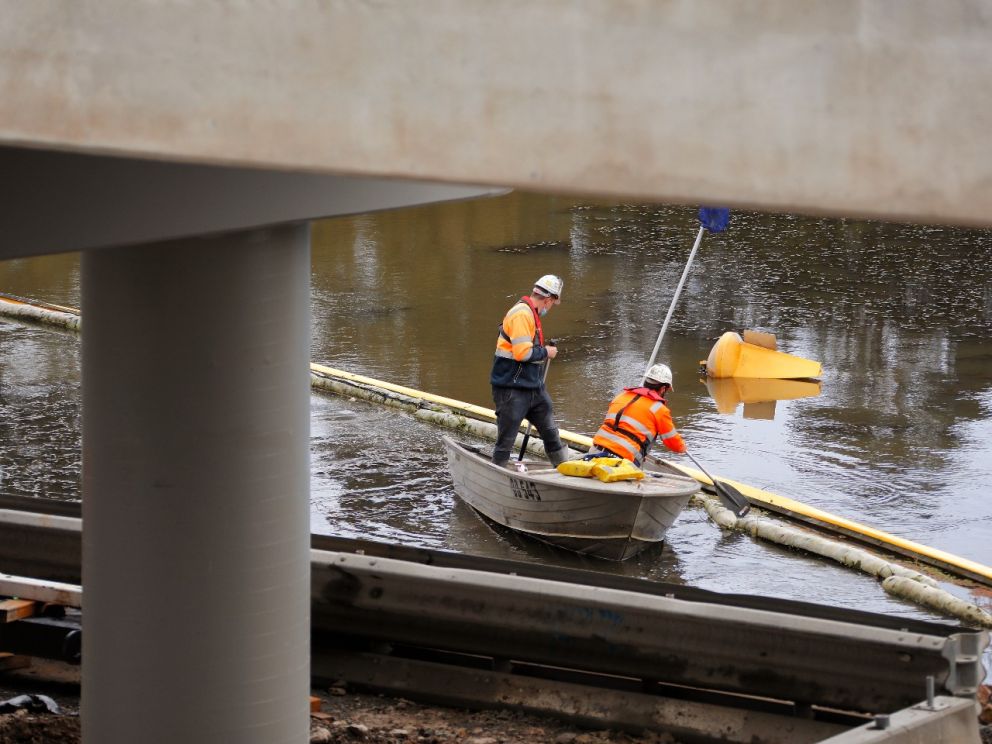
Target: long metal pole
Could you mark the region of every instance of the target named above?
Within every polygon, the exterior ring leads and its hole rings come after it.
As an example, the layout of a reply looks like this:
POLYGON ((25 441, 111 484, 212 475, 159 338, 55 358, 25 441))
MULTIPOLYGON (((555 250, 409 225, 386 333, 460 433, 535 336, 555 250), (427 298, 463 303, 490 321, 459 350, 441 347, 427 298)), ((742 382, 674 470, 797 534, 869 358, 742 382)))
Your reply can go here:
MULTIPOLYGON (((528 425, 521 446, 518 458, 518 461, 522 461, 524 457, 532 429, 532 424, 528 419, 528 425)), ((550 356, 546 361, 542 379, 542 385, 545 385, 550 365, 551 359, 550 356)))
POLYGON ((643 384, 648 371, 654 363, 663 338, 686 280, 695 255, 701 242, 705 228, 701 225, 697 234, 694 245, 691 252, 674 295, 660 332, 645 370, 644 378, 641 379, 643 384))

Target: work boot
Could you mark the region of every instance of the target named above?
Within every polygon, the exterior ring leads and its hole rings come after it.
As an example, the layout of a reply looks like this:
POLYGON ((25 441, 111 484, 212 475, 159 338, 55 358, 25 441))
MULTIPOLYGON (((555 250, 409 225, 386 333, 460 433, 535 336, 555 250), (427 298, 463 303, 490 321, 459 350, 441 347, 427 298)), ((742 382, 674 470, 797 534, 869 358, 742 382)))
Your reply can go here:
POLYGON ((552 465, 555 467, 568 460, 569 451, 567 446, 564 446, 558 450, 551 452, 547 452, 548 457, 552 465))

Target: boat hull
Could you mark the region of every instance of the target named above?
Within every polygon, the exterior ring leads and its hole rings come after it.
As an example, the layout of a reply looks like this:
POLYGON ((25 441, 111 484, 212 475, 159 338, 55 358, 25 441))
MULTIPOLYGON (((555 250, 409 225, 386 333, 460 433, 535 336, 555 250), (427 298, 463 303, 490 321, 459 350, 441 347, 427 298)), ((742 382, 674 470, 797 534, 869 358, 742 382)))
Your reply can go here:
POLYGON ((693 479, 672 473, 656 472, 644 480, 603 483, 595 479, 566 476, 559 473, 545 461, 525 460, 526 472, 517 472, 515 460, 506 467, 496 466, 479 450, 443 436, 456 494, 479 513, 499 524, 564 549, 609 560, 626 560, 650 546, 662 542, 669 528, 684 508, 692 494, 699 490, 699 484, 693 479))

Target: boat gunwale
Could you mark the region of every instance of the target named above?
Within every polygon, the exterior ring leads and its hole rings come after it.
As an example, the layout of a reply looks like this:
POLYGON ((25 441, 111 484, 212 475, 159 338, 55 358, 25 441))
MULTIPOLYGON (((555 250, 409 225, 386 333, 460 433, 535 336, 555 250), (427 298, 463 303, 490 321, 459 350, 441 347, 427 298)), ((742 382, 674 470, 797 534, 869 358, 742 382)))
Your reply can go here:
MULTIPOLYGON (((620 481, 609 483, 591 479, 577 477, 572 479, 575 483, 558 483, 539 476, 556 472, 550 464, 536 473, 537 477, 528 471, 510 470, 491 462, 476 449, 446 435, 441 437, 447 449, 452 449, 469 457, 478 467, 532 483, 540 486, 575 490, 590 493, 603 494, 610 493, 619 496, 648 500, 683 498, 691 495, 701 490, 701 485, 693 478, 672 472, 656 472, 657 479, 677 483, 684 481, 685 491, 674 491, 670 493, 655 493, 639 487, 643 481, 620 481)), ((526 465, 531 464, 544 465, 544 461, 529 459, 521 461, 526 465)), ((656 473, 648 469, 645 473, 656 473)))

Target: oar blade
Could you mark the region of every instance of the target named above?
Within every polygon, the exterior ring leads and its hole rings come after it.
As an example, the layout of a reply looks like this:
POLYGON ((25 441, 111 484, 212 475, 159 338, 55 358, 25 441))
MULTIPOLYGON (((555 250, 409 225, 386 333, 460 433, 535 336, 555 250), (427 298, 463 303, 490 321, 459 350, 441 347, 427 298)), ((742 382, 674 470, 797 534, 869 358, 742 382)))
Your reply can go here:
POLYGON ((726 507, 732 511, 738 517, 742 517, 746 515, 750 509, 750 503, 744 495, 736 488, 726 483, 718 481, 714 479, 713 483, 716 493, 726 507))

